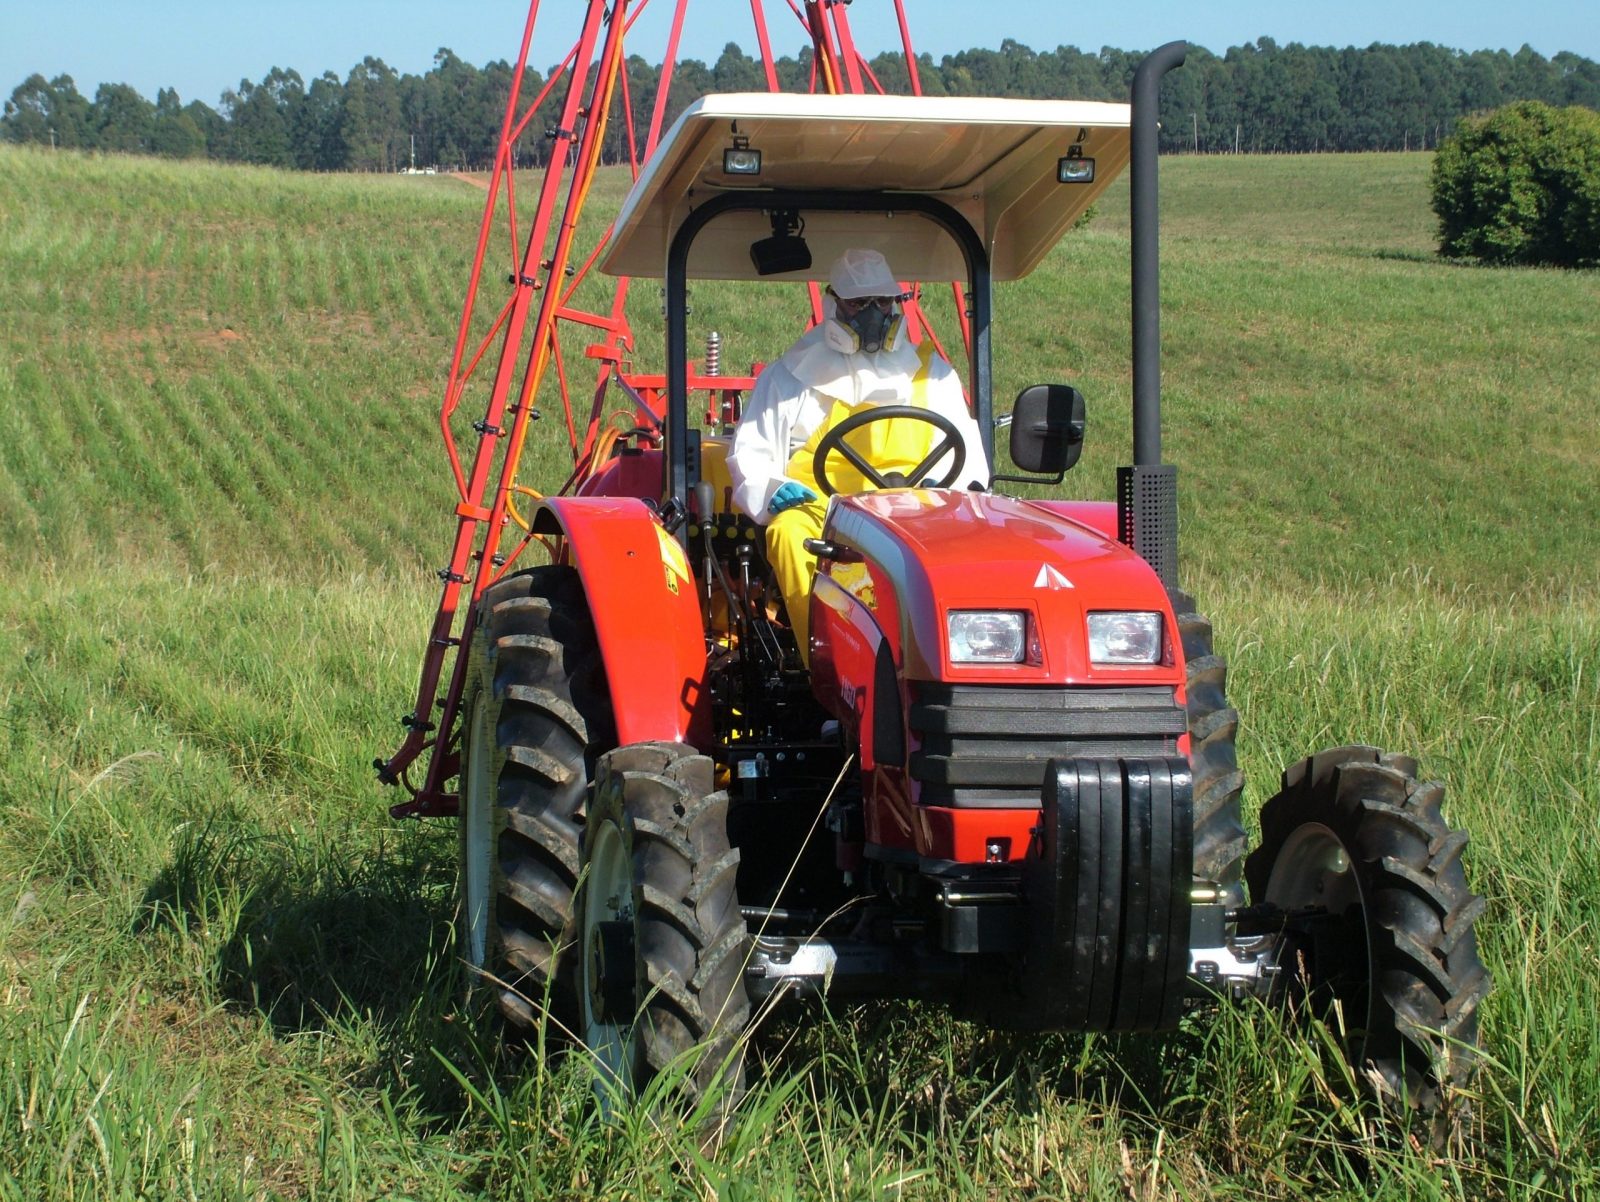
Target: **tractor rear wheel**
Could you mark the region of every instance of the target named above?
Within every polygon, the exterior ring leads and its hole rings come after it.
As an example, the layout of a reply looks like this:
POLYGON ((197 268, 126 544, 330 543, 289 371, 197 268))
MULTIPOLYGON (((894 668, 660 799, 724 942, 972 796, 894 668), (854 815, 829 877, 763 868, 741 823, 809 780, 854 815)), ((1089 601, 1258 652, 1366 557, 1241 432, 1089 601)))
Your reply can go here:
POLYGON ((547 999, 564 1022, 572 1013, 571 957, 561 954, 574 935, 573 898, 579 863, 579 823, 596 755, 615 742, 604 669, 582 587, 575 569, 553 564, 508 576, 485 591, 478 606, 463 704, 459 821, 460 852, 458 884, 459 945, 469 973, 469 993, 491 996, 504 1016, 517 1028, 533 1028, 547 999))
POLYGON ((1283 787, 1262 809, 1262 843, 1246 862, 1252 900, 1270 903, 1291 914, 1286 945, 1280 958, 1289 1003, 1329 1022, 1351 1063, 1381 1097, 1397 1098, 1423 1112, 1438 1111, 1450 1086, 1469 1075, 1477 1042, 1479 1005, 1491 985, 1478 954, 1473 926, 1485 903, 1468 889, 1460 859, 1467 835, 1448 826, 1441 815, 1442 784, 1416 780, 1416 761, 1366 746, 1333 748, 1295 764, 1284 773, 1283 787))
POLYGON ((734 1101, 742 1086, 742 1060, 736 1046, 751 1012, 743 976, 748 936, 734 887, 740 855, 728 844, 726 792, 714 791, 713 761, 680 744, 646 743, 622 747, 601 758, 583 844, 584 877, 579 896, 578 1030, 595 1057, 595 1089, 602 1099, 632 1099, 663 1070, 680 1071, 688 1096, 698 1099, 715 1087, 725 1091, 718 1107, 734 1101))
POLYGON ((1223 903, 1231 907, 1243 906, 1242 868, 1246 844, 1241 805, 1244 778, 1238 767, 1236 744, 1239 716, 1226 699, 1227 661, 1214 653, 1212 625, 1188 594, 1174 588, 1169 594, 1177 620, 1186 666, 1187 717, 1194 802, 1194 876, 1219 885, 1223 903))

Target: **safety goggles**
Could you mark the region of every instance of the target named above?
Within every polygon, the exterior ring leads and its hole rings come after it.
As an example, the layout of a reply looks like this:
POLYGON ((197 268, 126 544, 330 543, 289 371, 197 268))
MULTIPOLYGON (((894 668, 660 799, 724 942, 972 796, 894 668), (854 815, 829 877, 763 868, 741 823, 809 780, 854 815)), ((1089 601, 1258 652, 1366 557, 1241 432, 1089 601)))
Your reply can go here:
POLYGON ((830 292, 843 314, 848 317, 853 316, 869 305, 874 306, 886 314, 891 313, 895 304, 902 299, 898 296, 844 298, 830 292))

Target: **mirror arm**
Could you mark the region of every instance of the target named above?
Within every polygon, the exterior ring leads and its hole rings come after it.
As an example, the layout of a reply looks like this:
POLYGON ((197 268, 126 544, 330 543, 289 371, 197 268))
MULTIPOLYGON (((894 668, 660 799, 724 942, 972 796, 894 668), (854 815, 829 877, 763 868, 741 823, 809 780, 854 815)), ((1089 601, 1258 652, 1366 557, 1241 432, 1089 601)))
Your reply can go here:
POLYGON ((1064 470, 1052 476, 1027 476, 1004 474, 996 474, 991 477, 992 484, 1002 481, 1016 482, 1027 484, 1041 484, 1052 485, 1059 484, 1064 480, 1065 474, 1064 470))

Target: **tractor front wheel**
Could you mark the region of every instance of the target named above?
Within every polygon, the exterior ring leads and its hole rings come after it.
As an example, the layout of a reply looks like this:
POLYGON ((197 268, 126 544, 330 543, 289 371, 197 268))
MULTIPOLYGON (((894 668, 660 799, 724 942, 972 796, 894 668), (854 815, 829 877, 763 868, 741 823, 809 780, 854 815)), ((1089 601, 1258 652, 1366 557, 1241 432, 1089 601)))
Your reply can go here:
POLYGON ((469 994, 491 996, 514 1028, 531 1029, 547 999, 564 1022, 572 999, 570 959, 563 951, 574 937, 573 896, 579 865, 579 825, 595 755, 615 742, 604 669, 581 583, 574 568, 554 564, 509 576, 484 591, 477 611, 463 704, 459 818, 458 943, 467 966, 469 994))
POLYGON ((1490 988, 1490 978, 1479 958, 1473 926, 1485 903, 1468 889, 1460 860, 1468 836, 1447 826, 1441 814, 1442 784, 1417 781, 1415 760, 1365 747, 1340 747, 1303 760, 1285 771, 1282 790, 1262 807, 1262 844, 1247 860, 1245 870, 1254 902, 1274 905, 1288 916, 1285 946, 1279 960, 1289 1004, 1328 1023, 1355 1069, 1376 1092, 1424 1112, 1436 1112, 1470 1071, 1477 1042, 1479 1004, 1490 988))
POLYGON ((735 891, 739 854, 730 847, 727 832, 727 793, 715 790, 713 761, 680 744, 650 743, 622 747, 601 758, 583 842, 583 877, 579 895, 578 997, 581 1035, 595 1057, 595 1089, 602 1099, 630 1099, 665 1069, 679 1073, 691 1099, 719 1087, 732 1102, 742 1086, 742 1060, 736 1048, 750 1011, 743 975, 748 936, 735 891))

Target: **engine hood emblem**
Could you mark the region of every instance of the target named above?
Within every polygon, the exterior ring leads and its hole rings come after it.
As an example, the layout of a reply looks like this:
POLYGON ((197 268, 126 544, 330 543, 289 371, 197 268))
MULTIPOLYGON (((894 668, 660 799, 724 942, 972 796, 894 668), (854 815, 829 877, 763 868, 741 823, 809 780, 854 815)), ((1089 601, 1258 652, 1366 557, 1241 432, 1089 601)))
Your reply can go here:
POLYGON ((1043 564, 1040 569, 1034 581, 1034 587, 1038 589, 1047 588, 1053 591, 1064 589, 1071 589, 1075 587, 1070 579, 1053 566, 1049 564, 1043 564))

